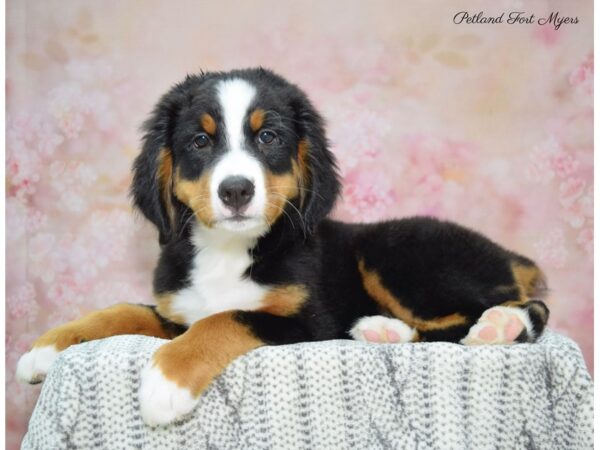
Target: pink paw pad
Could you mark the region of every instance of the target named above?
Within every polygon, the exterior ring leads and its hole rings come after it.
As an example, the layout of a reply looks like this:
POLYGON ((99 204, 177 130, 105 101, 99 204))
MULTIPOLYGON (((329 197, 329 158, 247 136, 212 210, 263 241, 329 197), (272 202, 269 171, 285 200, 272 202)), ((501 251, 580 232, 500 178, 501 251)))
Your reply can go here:
POLYGON ((410 342, 415 336, 415 330, 411 328, 399 319, 382 316, 368 316, 360 319, 349 332, 352 337, 357 340, 373 343, 390 343, 394 344, 410 342))
POLYGON ((380 333, 374 330, 367 329, 362 331, 364 337, 368 342, 379 343, 399 343, 402 339, 399 333, 393 330, 387 329, 382 329, 380 333))
POLYGON ((363 330, 362 332, 366 340, 370 342, 375 342, 379 343, 382 342, 382 341, 381 337, 379 333, 373 330, 363 330))
POLYGON ((399 334, 396 332, 392 330, 386 330, 387 338, 387 342, 392 343, 396 343, 400 342, 401 338, 399 334))
POLYGON ((495 327, 491 326, 485 326, 479 331, 478 336, 481 339, 485 341, 492 341, 496 339, 498 334, 495 327))
POLYGON ((514 341, 519 335, 523 331, 524 325, 515 315, 509 319, 507 324, 505 326, 504 331, 505 339, 510 341, 514 341))
POLYGON ((526 328, 524 315, 527 315, 523 310, 512 307, 504 307, 500 306, 491 308, 484 312, 478 321, 470 330, 467 336, 461 342, 468 345, 491 344, 509 344, 514 343, 516 339, 526 328))

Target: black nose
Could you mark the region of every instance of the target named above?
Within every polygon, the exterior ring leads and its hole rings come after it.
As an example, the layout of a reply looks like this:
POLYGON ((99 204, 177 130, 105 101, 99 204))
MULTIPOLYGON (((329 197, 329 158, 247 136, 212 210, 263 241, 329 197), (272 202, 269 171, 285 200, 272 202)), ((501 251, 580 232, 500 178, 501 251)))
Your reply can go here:
POLYGON ((250 202, 255 192, 254 185, 250 180, 241 176, 231 176, 222 181, 218 188, 218 195, 224 204, 234 210, 239 210, 250 202))

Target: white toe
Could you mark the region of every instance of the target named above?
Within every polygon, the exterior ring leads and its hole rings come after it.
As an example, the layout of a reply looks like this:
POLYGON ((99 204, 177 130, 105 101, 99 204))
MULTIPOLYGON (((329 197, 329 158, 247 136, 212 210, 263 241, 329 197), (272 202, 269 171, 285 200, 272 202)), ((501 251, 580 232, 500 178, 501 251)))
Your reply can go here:
POLYGON ((411 342, 415 335, 415 330, 401 320, 383 316, 367 316, 358 320, 349 332, 352 337, 356 340, 366 342, 370 342, 365 336, 365 331, 374 331, 384 338, 389 330, 390 331, 395 332, 399 337, 398 343, 402 343, 411 342))
POLYGON ((54 346, 44 346, 42 347, 37 347, 22 355, 17 364, 16 375, 17 380, 26 383, 34 384, 43 381, 53 363, 56 359, 59 353, 54 346))
POLYGON ((190 412, 198 402, 198 398, 194 398, 188 389, 182 388, 165 378, 159 368, 149 365, 142 372, 139 398, 142 418, 150 426, 167 424, 184 415, 190 412))

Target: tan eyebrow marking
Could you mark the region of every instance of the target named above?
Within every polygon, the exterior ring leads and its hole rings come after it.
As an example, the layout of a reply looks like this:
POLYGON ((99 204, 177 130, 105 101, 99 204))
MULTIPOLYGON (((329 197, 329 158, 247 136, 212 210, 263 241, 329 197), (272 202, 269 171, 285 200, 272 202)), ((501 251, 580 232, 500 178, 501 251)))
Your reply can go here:
POLYGON ((217 125, 215 121, 211 115, 207 113, 203 113, 200 118, 200 122, 204 130, 209 134, 213 135, 216 133, 217 125))
POLYGON ((266 112, 262 109, 258 108, 260 109, 256 109, 251 113, 250 118, 250 123, 251 129, 255 132, 259 130, 263 125, 266 112))

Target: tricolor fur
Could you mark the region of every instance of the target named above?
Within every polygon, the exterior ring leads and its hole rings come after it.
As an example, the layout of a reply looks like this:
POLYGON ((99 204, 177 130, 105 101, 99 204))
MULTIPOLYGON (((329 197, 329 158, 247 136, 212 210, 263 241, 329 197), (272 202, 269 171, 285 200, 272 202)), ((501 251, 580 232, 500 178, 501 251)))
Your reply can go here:
POLYGON ((531 342, 543 331, 549 312, 539 298, 545 287, 543 274, 531 260, 504 249, 479 234, 455 224, 422 217, 368 224, 348 224, 327 219, 341 188, 334 158, 328 147, 322 119, 301 90, 268 70, 253 69, 190 76, 163 96, 146 124, 143 150, 135 161, 132 194, 136 207, 158 228, 161 253, 153 280, 157 306, 123 305, 49 332, 38 341, 24 363, 21 378, 36 382, 44 370, 35 371, 34 352, 49 347, 57 351, 83 340, 133 332, 175 339, 159 348, 143 376, 140 393, 143 414, 148 423, 165 423, 189 411, 214 377, 235 358, 259 346, 320 340, 353 338, 373 342, 446 341, 469 344, 531 342), (129 319, 119 327, 107 326, 125 316, 129 319))

